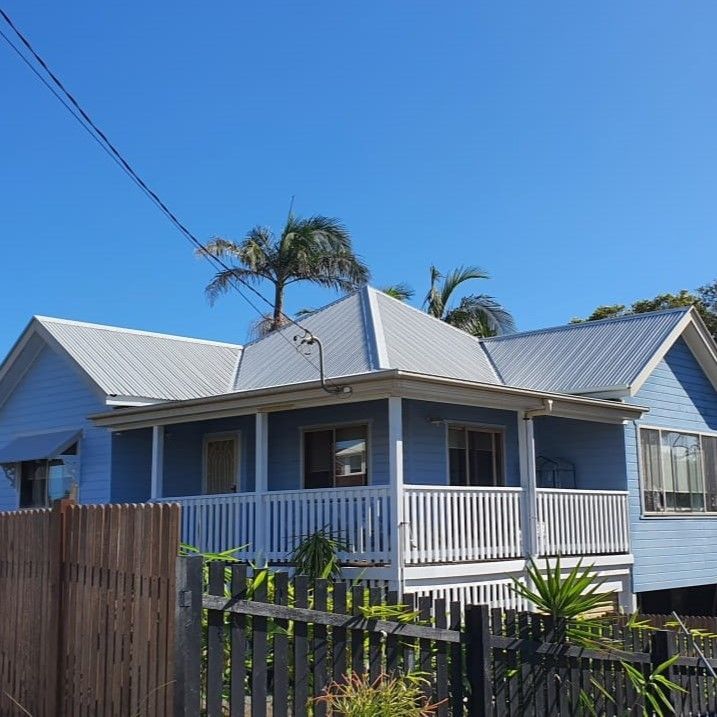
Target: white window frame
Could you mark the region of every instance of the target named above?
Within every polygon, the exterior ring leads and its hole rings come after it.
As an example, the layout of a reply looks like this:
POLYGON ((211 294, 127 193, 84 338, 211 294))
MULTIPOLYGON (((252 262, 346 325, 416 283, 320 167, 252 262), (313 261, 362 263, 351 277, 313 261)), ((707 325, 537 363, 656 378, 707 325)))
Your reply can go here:
MULTIPOLYGON (((501 435, 501 462, 502 466, 501 477, 502 483, 494 487, 507 487, 507 451, 506 440, 507 430, 506 426, 472 422, 447 420, 445 423, 445 437, 444 435, 446 460, 445 473, 445 482, 446 486, 451 486, 450 479, 450 456, 449 433, 450 429, 462 429, 476 432, 491 433, 496 433, 501 435)), ((468 458, 466 464, 468 472, 468 458)), ((466 486, 469 487, 481 487, 479 486, 466 486)))
MULTIPOLYGON (((309 425, 299 426, 299 447, 300 477, 301 489, 314 490, 319 489, 307 489, 305 481, 305 434, 308 432, 334 430, 334 434, 336 429, 358 426, 366 428, 366 486, 372 485, 372 437, 373 421, 370 419, 360 419, 309 425)), ((331 489, 342 490, 350 489, 345 487, 337 488, 334 484, 331 489)), ((333 482, 335 483, 335 465, 332 471, 333 482)))
MULTIPOLYGON (((648 424, 637 424, 636 444, 639 473, 639 486, 641 518, 654 519, 693 519, 708 518, 713 519, 717 518, 717 511, 647 511, 645 507, 644 487, 646 482, 646 469, 643 458, 641 429, 658 431, 660 435, 660 448, 662 448, 661 433, 676 433, 694 436, 717 438, 717 432, 670 427, 648 424)), ((705 486, 707 482, 704 458, 704 450, 700 439, 702 473, 705 486)), ((662 484, 662 474, 660 480, 662 484)))
POLYGON ((202 460, 202 494, 215 496, 222 495, 234 495, 242 492, 243 487, 241 480, 242 448, 241 431, 228 431, 224 432, 206 433, 203 437, 202 460), (233 438, 235 445, 235 483, 236 489, 235 493, 223 494, 208 493, 208 467, 207 463, 208 451, 208 444, 213 441, 228 440, 233 438))

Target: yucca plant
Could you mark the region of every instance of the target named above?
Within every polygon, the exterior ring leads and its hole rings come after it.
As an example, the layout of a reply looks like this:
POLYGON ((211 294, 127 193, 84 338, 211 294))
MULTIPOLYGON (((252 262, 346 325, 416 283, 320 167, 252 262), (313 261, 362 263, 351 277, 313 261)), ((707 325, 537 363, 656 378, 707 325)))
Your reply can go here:
MULTIPOLYGON (((552 565, 547 558, 542 569, 531 558, 526 567, 528 586, 514 578, 513 589, 518 595, 531 602, 535 609, 547 617, 552 629, 550 641, 555 644, 567 643, 589 649, 599 649, 613 652, 616 657, 625 652, 622 645, 610 636, 610 619, 606 616, 594 616, 595 612, 612 605, 613 593, 602 590, 604 581, 599 579, 591 566, 583 567, 581 560, 563 576, 559 555, 552 565)), ((647 676, 626 661, 620 661, 620 665, 635 691, 637 698, 629 710, 629 714, 641 713, 645 717, 663 717, 674 710, 668 698, 669 692, 684 692, 683 688, 668 679, 664 674, 680 656, 674 656, 658 666, 647 676)), ((598 715, 596 704, 599 697, 614 704, 614 698, 608 687, 592 676, 590 682, 592 693, 585 689, 579 691, 578 704, 573 706, 576 714, 598 715)), ((632 616, 626 627, 641 628, 644 624, 632 616)), ((552 679, 552 675, 546 673, 545 679, 552 679)))
POLYGON ((306 576, 312 579, 330 579, 335 580, 341 578, 341 565, 338 553, 348 551, 348 546, 341 537, 324 528, 323 528, 303 538, 296 546, 290 556, 290 561, 294 566, 295 574, 306 576))
POLYGON ((425 693, 428 682, 426 676, 420 673, 410 673, 400 676, 389 676, 384 674, 372 681, 369 676, 350 673, 342 682, 332 682, 328 687, 325 694, 315 700, 328 706, 328 716, 357 717, 429 717, 435 714, 441 703, 432 703, 425 693))

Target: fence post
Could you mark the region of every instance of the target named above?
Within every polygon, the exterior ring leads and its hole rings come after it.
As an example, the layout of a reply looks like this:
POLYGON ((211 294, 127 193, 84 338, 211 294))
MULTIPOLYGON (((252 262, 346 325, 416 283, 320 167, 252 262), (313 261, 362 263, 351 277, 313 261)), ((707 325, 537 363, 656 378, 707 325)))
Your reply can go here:
POLYGON ((202 605, 202 582, 203 560, 201 556, 178 557, 176 562, 177 578, 177 597, 175 613, 175 627, 176 635, 175 644, 174 695, 175 717, 193 717, 200 714, 201 629, 202 605))
POLYGON ((489 620, 489 609, 487 605, 471 605, 466 607, 466 625, 465 629, 466 651, 466 670, 470 691, 468 711, 470 715, 492 715, 492 681, 491 666, 492 662, 489 620))
POLYGON ((63 574, 65 559, 65 551, 66 533, 65 514, 70 506, 74 504, 73 499, 63 499, 54 502, 51 510, 50 523, 51 548, 49 556, 49 572, 48 579, 49 611, 48 622, 51 631, 45 651, 46 671, 48 682, 45 703, 47 714, 57 714, 61 713, 64 663, 63 657, 64 647, 63 643, 64 635, 63 574))
MULTIPOLYGON (((658 630, 653 633, 651 640, 651 671, 653 672, 663 663, 675 655, 676 653, 675 637, 673 632, 668 630, 658 630)), ((676 706, 674 702, 674 697, 669 691, 663 691, 664 697, 674 709, 676 706)), ((669 668, 663 675, 671 681, 673 673, 673 668, 669 668)))

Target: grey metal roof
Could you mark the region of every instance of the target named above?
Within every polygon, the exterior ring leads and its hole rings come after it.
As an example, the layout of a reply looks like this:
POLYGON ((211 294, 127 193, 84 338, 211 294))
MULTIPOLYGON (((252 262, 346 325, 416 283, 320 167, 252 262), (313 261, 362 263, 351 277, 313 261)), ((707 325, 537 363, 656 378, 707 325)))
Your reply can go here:
MULTIPOLYGON (((365 287, 302 319, 301 324, 322 341, 325 355, 325 376, 334 378, 366 373, 386 369, 398 369, 431 375, 492 383, 500 382, 477 339, 425 314, 370 287, 365 287)), ((302 333, 296 326, 289 326, 244 347, 234 386, 237 391, 315 380, 319 378, 318 348, 306 347, 303 356, 297 352, 294 337, 302 333)))
POLYGON ((177 400, 202 397, 228 392, 242 346, 223 343, 38 316, 35 320, 77 363, 103 391, 109 395, 165 400, 177 400))
POLYGON ((560 393, 584 393, 630 386, 690 308, 670 310, 568 325, 483 340, 482 344, 506 385, 560 393))
POLYGON ((381 292, 367 287, 366 292, 373 292, 377 306, 387 354, 388 367, 430 375, 496 384, 500 382, 478 339, 381 292))
MULTIPOLYGON (((377 367, 370 350, 370 339, 361 292, 348 295, 302 319, 300 323, 321 340, 325 350, 325 375, 330 378, 370 372, 377 367)), ((245 346, 234 383, 234 391, 269 387, 318 380, 320 376, 318 350, 316 346, 299 347, 293 337, 303 335, 298 326, 290 325, 245 346)))

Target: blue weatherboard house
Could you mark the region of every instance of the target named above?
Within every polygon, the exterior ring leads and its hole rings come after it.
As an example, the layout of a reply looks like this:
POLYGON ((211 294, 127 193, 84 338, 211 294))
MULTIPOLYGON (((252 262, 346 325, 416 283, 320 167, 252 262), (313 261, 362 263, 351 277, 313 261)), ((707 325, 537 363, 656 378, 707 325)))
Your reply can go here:
POLYGON ((0 368, 0 509, 39 507, 68 493, 82 502, 170 500, 182 503, 184 540, 207 550, 237 549, 238 556, 284 564, 299 538, 322 528, 338 534, 345 543, 346 572, 416 594, 521 607, 509 586, 524 573, 527 557, 560 558, 566 569, 580 560, 592 565, 624 609, 704 611, 713 611, 717 577, 717 348, 694 309, 679 309, 478 340, 368 286, 314 313, 304 321, 308 335, 292 326, 243 346, 39 317, 33 318, 0 368))

